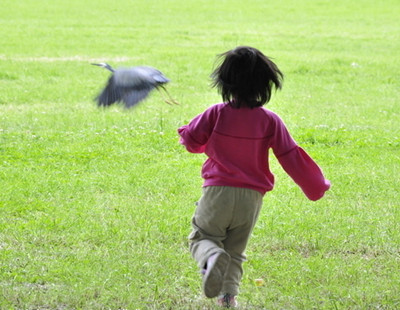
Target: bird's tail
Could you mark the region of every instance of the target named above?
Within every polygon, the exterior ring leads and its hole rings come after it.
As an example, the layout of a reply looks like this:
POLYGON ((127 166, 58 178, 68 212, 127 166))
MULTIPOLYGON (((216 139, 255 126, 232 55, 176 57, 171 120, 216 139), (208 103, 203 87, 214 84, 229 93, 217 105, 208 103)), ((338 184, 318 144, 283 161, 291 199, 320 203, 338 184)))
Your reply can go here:
POLYGON ((92 65, 99 66, 104 68, 112 72, 116 72, 115 71, 109 64, 105 63, 92 63, 92 65))

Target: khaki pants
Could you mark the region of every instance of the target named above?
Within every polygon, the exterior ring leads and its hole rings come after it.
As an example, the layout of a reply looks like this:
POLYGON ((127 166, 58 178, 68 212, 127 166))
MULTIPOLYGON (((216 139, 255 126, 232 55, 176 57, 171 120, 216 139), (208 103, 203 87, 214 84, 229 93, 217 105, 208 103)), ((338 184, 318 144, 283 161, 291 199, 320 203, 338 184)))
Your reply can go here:
POLYGON ((218 252, 225 251, 231 256, 231 260, 227 270, 222 289, 221 294, 229 293, 235 295, 239 294, 239 284, 243 274, 242 264, 246 259, 244 252, 248 241, 259 214, 262 204, 263 197, 261 193, 251 189, 220 186, 210 186, 203 188, 203 194, 199 202, 192 220, 193 230, 189 236, 191 253, 200 268, 205 268, 206 262, 210 255, 218 252))

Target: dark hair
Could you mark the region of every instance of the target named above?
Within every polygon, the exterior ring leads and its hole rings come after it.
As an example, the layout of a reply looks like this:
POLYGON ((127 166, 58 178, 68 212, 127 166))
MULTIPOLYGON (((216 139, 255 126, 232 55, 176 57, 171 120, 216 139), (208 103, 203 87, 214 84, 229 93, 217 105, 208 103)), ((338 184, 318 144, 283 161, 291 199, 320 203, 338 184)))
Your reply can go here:
POLYGON ((253 108, 267 104, 271 97, 272 88, 275 86, 276 90, 282 88, 283 75, 274 62, 257 49, 246 46, 239 46, 234 49, 218 55, 218 60, 222 60, 222 63, 215 69, 211 75, 212 81, 212 86, 217 88, 221 94, 223 100, 229 102, 233 107, 238 108, 245 106, 253 108))

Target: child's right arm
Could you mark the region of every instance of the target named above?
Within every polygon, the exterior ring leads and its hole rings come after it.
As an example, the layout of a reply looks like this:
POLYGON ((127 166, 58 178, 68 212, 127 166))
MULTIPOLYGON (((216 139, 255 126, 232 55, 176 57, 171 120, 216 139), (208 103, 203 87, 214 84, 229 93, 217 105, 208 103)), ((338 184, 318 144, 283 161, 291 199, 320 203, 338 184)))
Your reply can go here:
POLYGON ((202 153, 204 152, 209 138, 213 130, 216 117, 217 117, 217 112, 215 108, 211 107, 201 114, 196 116, 188 125, 183 126, 178 129, 178 133, 180 136, 179 142, 186 147, 187 150, 192 153, 202 153))

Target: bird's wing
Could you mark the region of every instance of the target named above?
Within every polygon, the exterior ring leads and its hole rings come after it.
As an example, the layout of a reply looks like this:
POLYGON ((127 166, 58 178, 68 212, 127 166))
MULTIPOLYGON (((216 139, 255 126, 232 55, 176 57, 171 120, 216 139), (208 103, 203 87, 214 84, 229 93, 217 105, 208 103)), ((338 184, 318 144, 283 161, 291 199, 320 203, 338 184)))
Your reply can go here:
POLYGON ((154 75, 153 74, 153 78, 157 83, 158 84, 164 84, 169 82, 170 80, 167 78, 161 73, 160 74, 154 75))
POLYGON ((155 83, 156 84, 161 84, 168 83, 170 80, 160 71, 159 70, 149 66, 138 66, 134 68, 135 71, 148 81, 152 81, 148 79, 152 79, 155 83))
POLYGON ((114 103, 122 100, 122 94, 121 87, 117 86, 115 82, 114 76, 111 76, 108 81, 107 85, 97 97, 96 99, 98 103, 99 106, 108 106, 114 103))
POLYGON ((126 107, 129 108, 137 104, 148 96, 150 92, 153 88, 152 87, 149 87, 145 88, 125 88, 123 91, 122 101, 124 102, 126 107))

